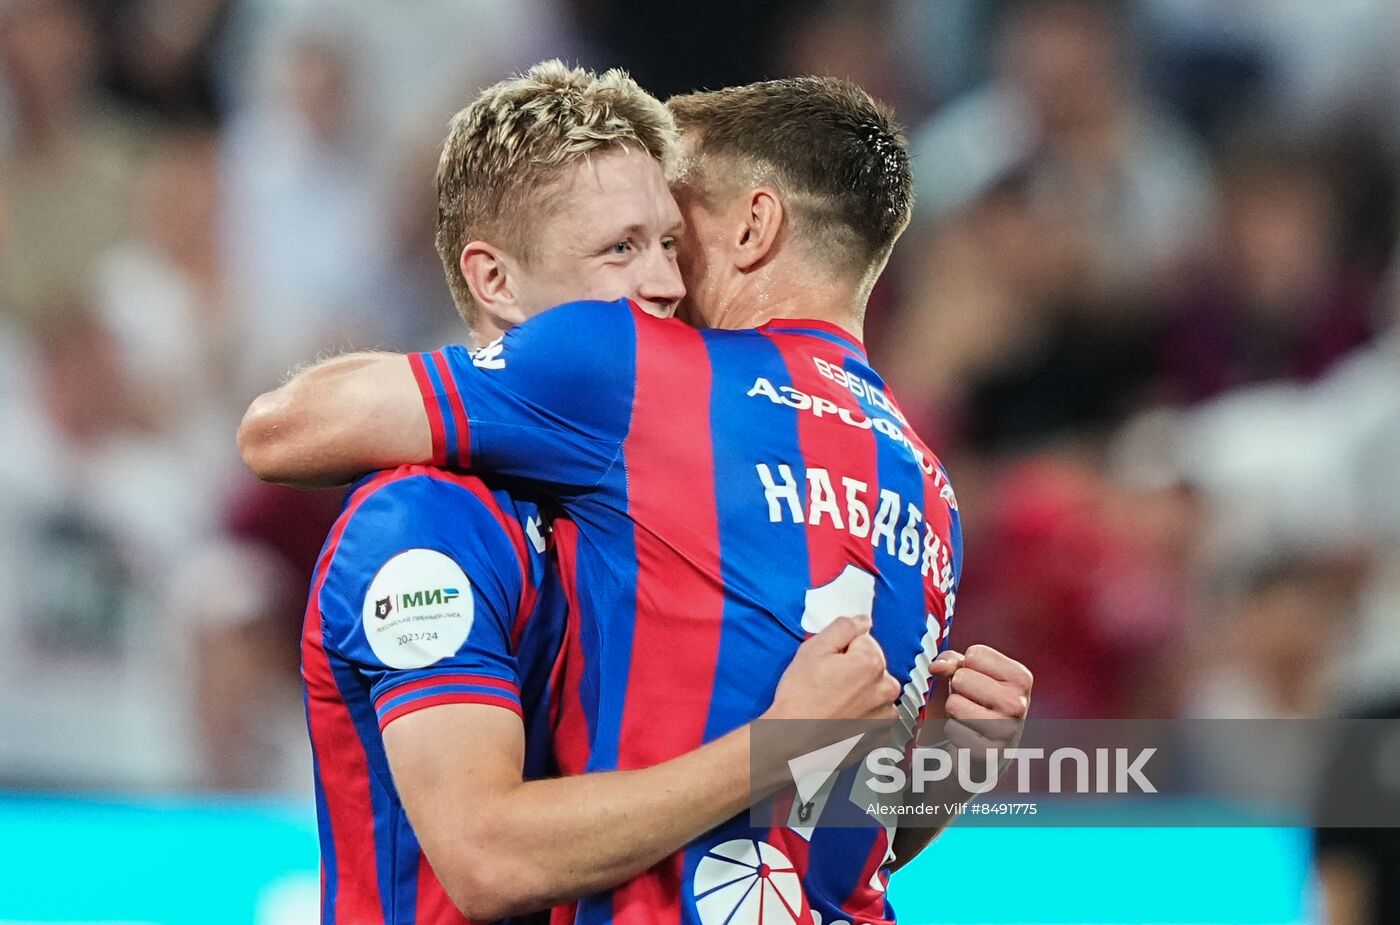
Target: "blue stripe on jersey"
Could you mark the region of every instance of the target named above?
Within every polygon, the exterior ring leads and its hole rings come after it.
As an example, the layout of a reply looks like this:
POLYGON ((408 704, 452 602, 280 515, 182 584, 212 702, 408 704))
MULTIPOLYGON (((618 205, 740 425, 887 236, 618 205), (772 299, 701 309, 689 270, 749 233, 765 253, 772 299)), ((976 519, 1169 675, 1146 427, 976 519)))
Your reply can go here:
MULTIPOLYGON (((902 502, 897 518, 895 555, 890 555, 884 542, 874 548, 883 592, 877 591, 872 633, 885 651, 890 672, 902 684, 909 678, 920 650, 922 631, 911 633, 909 603, 918 601, 918 614, 926 621, 924 583, 919 563, 910 566, 900 562, 897 553, 902 540, 901 530, 908 516, 908 507, 911 503, 922 513, 924 509, 925 487, 923 471, 907 448, 886 435, 875 431, 879 486, 897 492, 902 502)), ((847 360, 844 369, 882 387, 877 376, 863 364, 847 360)), ((861 399, 862 408, 870 417, 885 417, 903 430, 898 421, 865 399, 861 399)), ((920 523, 918 550, 922 554, 924 530, 920 523)))
MULTIPOLYGON (((581 504, 570 511, 578 525, 577 584, 579 607, 588 608, 590 601, 608 601, 610 614, 586 613, 579 622, 585 672, 580 685, 583 713, 592 720, 588 771, 613 770, 618 766, 621 724, 626 701, 636 620, 638 569, 633 521, 609 509, 596 510, 592 504, 581 504), (608 630, 608 646, 601 646, 597 629, 604 624, 608 630), (610 680, 606 686, 599 682, 604 676, 610 680)), ((637 337, 635 323, 629 311, 599 313, 600 320, 612 327, 609 344, 616 347, 610 362, 617 364, 619 380, 632 382, 631 392, 620 401, 630 422, 636 398, 637 362, 637 337)), ((598 484, 590 499, 627 498, 627 466, 624 452, 598 484)), ((643 653, 656 658, 658 653, 643 653)))
MULTIPOLYGON (((541 570, 537 584, 537 595, 534 613, 530 616, 516 648, 517 661, 522 666, 541 666, 541 670, 522 671, 520 694, 522 705, 530 705, 525 711, 526 743, 551 743, 552 719, 550 704, 554 703, 551 682, 551 672, 564 630, 563 620, 548 619, 549 615, 566 613, 566 605, 562 583, 554 567, 547 571, 541 570)), ((557 773, 553 768, 552 747, 527 748, 523 770, 525 779, 533 779, 557 773)))
POLYGON ((393 697, 381 704, 377 712, 382 715, 403 704, 429 697, 445 694, 475 694, 494 697, 512 702, 519 705, 520 699, 515 691, 487 685, 465 684, 444 684, 419 689, 393 697))
MULTIPOLYGON (((710 742, 761 713, 769 704, 752 701, 752 692, 772 692, 801 641, 800 613, 766 615, 744 602, 772 601, 771 588, 803 588, 810 585, 806 525, 787 521, 762 525, 766 556, 764 569, 754 570, 748 562, 736 562, 733 548, 725 557, 726 537, 753 534, 756 494, 762 493, 756 468, 755 441, 743 438, 745 429, 761 428, 764 454, 801 463, 797 415, 747 396, 744 385, 762 376, 776 382, 788 382, 788 371, 777 345, 755 330, 742 352, 736 348, 736 333, 722 332, 722 346, 717 350, 715 332, 705 332, 715 386, 711 398, 711 426, 716 484, 724 488, 716 493, 722 576, 726 589, 721 636, 705 739, 710 742), (751 584, 761 580, 767 588, 751 584)), ((797 473, 803 511, 806 507, 807 481, 797 473)))
MULTIPOLYGON (((960 522, 960 512, 956 507, 949 506, 950 523, 951 556, 953 572, 953 585, 954 589, 959 588, 963 565, 963 540, 960 522)), ((948 481, 948 474, 940 463, 939 467, 944 479, 948 481)))

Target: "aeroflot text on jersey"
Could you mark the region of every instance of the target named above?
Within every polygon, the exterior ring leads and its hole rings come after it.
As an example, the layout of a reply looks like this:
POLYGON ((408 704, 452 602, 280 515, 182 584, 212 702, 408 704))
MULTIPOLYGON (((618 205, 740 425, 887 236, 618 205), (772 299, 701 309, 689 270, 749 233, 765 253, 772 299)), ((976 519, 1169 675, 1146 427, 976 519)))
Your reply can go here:
MULTIPOLYGON (((957 505, 950 484, 944 474, 920 448, 911 443, 900 424, 886 418, 868 416, 839 406, 829 398, 809 394, 788 385, 775 386, 767 377, 759 377, 747 393, 747 397, 765 397, 774 403, 809 412, 816 417, 834 417, 847 425, 861 429, 871 429, 889 438, 908 451, 924 473, 933 477, 941 497, 956 511, 957 505)), ((881 391, 861 378, 832 366, 824 361, 816 359, 817 368, 822 374, 847 387, 858 397, 865 397, 878 407, 885 409, 903 420, 897 409, 892 406, 881 391), (841 379, 834 378, 839 372, 841 379)))
MULTIPOLYGON (((807 393, 787 385, 775 386, 767 377, 759 377, 746 395, 750 397, 762 396, 777 404, 781 404, 802 411, 807 411, 817 417, 835 417, 847 425, 861 429, 872 429, 890 438, 910 452, 925 474, 934 475, 936 468, 920 449, 910 443, 899 423, 884 417, 871 417, 840 406, 828 398, 807 393)), ((868 396, 879 395, 886 408, 897 414, 881 393, 867 384, 862 390, 868 396)), ((848 383, 865 381, 841 372, 848 383)))

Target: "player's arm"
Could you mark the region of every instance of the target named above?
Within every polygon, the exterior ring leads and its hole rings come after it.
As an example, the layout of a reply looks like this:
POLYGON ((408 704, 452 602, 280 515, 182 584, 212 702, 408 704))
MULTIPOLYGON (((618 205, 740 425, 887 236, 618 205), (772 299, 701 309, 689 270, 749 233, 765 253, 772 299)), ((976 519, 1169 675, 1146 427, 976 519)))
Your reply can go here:
MULTIPOLYGON (((784 783, 777 773, 760 772, 765 781, 751 780, 749 725, 656 767, 522 782, 524 735, 518 716, 486 705, 437 706, 399 718, 385 728, 384 739, 396 785, 424 851, 452 900, 473 920, 490 920, 541 909, 619 885, 657 863, 784 783)), ((890 719, 897 684, 884 670, 883 655, 868 633, 869 622, 842 618, 803 644, 781 681, 774 703, 762 718, 890 719)))
MULTIPOLYGON (((973 645, 965 655, 952 650, 943 651, 931 664, 931 676, 947 680, 949 693, 945 708, 949 722, 944 726, 948 741, 941 745, 954 753, 959 749, 970 749, 974 761, 984 759, 989 748, 996 748, 999 755, 1018 741, 1029 709, 1033 676, 1025 666, 988 645, 973 645)), ((935 825, 899 826, 892 847, 895 858, 890 867, 895 870, 904 865, 941 834, 955 816, 945 811, 922 817, 935 821, 935 825)), ((977 795, 959 786, 959 775, 950 775, 923 793, 923 802, 936 806, 966 802, 977 795)), ((970 776, 980 780, 984 776, 980 771, 970 776)))
POLYGON ((314 366, 252 404, 240 428, 239 441, 245 463, 263 480, 302 485, 334 484, 373 469, 420 462, 528 479, 581 492, 596 486, 616 460, 628 427, 634 379, 629 359, 635 338, 633 311, 627 303, 572 303, 549 310, 510 331, 500 342, 476 352, 454 344, 431 353, 409 355, 356 354, 314 366))
POLYGON ((261 480, 310 487, 344 484, 368 471, 430 461, 432 442, 427 414, 407 356, 397 354, 355 353, 330 359, 300 372, 277 389, 259 396, 246 412, 238 432, 238 444, 244 462, 261 480))

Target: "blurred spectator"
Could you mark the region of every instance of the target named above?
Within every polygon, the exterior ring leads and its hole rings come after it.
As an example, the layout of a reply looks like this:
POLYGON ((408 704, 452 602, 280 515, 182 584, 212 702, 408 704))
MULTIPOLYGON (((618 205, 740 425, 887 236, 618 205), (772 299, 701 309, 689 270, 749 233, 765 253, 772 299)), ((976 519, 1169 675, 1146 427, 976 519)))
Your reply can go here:
POLYGON ((253 382, 267 382, 324 348, 374 341, 371 334, 350 335, 370 323, 370 306, 365 302, 375 260, 382 247, 383 223, 375 193, 371 161, 360 140, 367 128, 358 122, 357 87, 352 61, 356 52, 342 38, 304 33, 288 40, 269 80, 268 94, 234 117, 223 137, 226 248, 237 301, 249 306, 248 374, 253 382))
POLYGON ((136 123, 97 95, 92 24, 83 6, 72 0, 14 0, 0 7, 0 67, 3 71, 0 131, 0 197, 5 201, 10 227, 7 245, 0 257, 0 311, 31 325, 50 305, 82 296, 93 260, 117 238, 125 208, 128 180, 141 133, 136 123))
POLYGON ((6 525, 0 558, 8 591, 0 602, 0 678, 5 702, 26 707, 4 711, 0 739, 0 773, 12 780, 95 786, 182 786, 192 780, 186 725, 184 639, 162 604, 168 562, 207 527, 208 505, 202 486, 185 459, 153 430, 122 368, 120 351, 111 333, 78 305, 44 312, 38 340, 22 388, 27 400, 0 419, 0 445, 6 448, 0 474, 0 521, 6 525))
POLYGON ((94 271, 94 296, 99 312, 116 337, 125 363, 146 409, 171 434, 198 446, 206 469, 222 465, 226 471, 235 463, 228 437, 241 409, 239 398, 246 388, 234 378, 244 338, 243 319, 235 309, 216 233, 221 196, 212 138, 199 132, 172 136, 156 148, 136 176, 137 202, 127 238, 103 254, 94 271))
POLYGON ((205 786, 225 790, 270 789, 305 792, 311 778, 299 684, 300 637, 315 560, 340 507, 343 491, 305 492, 243 479, 237 481, 218 533, 180 558, 172 572, 170 606, 189 624, 195 698, 192 710, 199 741, 198 781, 205 786), (224 589, 222 594, 209 595, 210 587, 224 589))
POLYGON ((661 4, 642 0, 564 0, 581 32, 588 38, 592 60, 600 67, 622 67, 660 99, 698 89, 715 89, 777 76, 770 67, 775 60, 778 37, 786 17, 807 5, 795 0, 712 0, 706 3, 661 4))
POLYGON ((397 169, 390 175, 385 185, 390 205, 386 228, 388 239, 380 261, 373 297, 390 343, 413 349, 429 349, 447 342, 463 340, 465 328, 451 297, 434 243, 437 209, 435 177, 442 132, 436 125, 431 132, 412 136, 404 142, 397 169))
POLYGON ((1227 586, 1220 591, 1215 620, 1205 626, 1198 640, 1197 677, 1193 682, 1189 713, 1197 718, 1232 719, 1315 718, 1335 714, 1338 707, 1336 668, 1338 655, 1354 625, 1354 597, 1357 575, 1356 564, 1343 558, 1328 558, 1316 553, 1309 557, 1280 558, 1252 566, 1236 562, 1223 562, 1217 579, 1227 586))
POLYGON ((837 77, 854 82, 894 109, 901 122, 905 123, 925 112, 924 99, 928 90, 899 58, 899 10, 896 0, 826 0, 791 11, 786 17, 778 36, 776 54, 778 73, 786 75, 817 74, 837 77))
POLYGON ((989 86, 949 105, 915 138, 914 149, 920 218, 935 221, 968 204, 1010 176, 1018 176, 1035 210, 1052 213, 1084 239, 1095 278, 1120 288, 1169 263, 1204 222, 1208 190, 1206 159, 1193 140, 1141 91, 1130 68, 1125 21, 1112 5, 1094 0, 1036 0, 1011 6, 1002 29, 995 77, 989 86))
POLYGON ((1189 585, 1196 564, 1193 540, 1202 514, 1191 495, 1172 486, 1154 491, 1128 490, 1109 481, 1095 466, 1073 458, 1043 456, 1001 471, 968 528, 969 555, 959 598, 959 628, 979 642, 1026 653, 1036 669, 1036 715, 1041 717, 1106 718, 1173 715, 1179 708, 1180 691, 1167 668, 1172 650, 1188 637, 1198 618, 1189 585))
POLYGON ((1052 442, 1102 436, 1143 400, 1153 387, 1156 318, 1123 294, 1113 299, 1093 286, 1085 238, 1058 216, 1036 209, 1020 185, 1005 184, 926 237, 914 236, 905 246, 918 256, 905 262, 903 311, 892 324, 886 374, 916 426, 939 446, 953 442, 995 454, 1032 450, 1052 442))
POLYGON ((1184 477, 1199 486, 1212 511, 1206 552, 1213 558, 1234 563, 1275 560, 1367 563, 1354 591, 1352 630, 1341 635, 1328 671, 1338 685, 1329 696, 1349 700, 1373 697, 1388 689, 1400 660, 1400 478, 1400 357, 1400 344, 1395 330, 1354 354, 1321 379, 1307 385, 1281 383, 1240 390, 1204 404, 1186 416, 1175 440, 1184 477))
POLYGON ((934 4, 920 0, 898 0, 895 15, 899 58, 903 66, 924 85, 925 92, 935 101, 944 102, 972 90, 990 76, 989 51, 993 41, 1000 4, 983 0, 942 0, 934 4))
POLYGON ((1221 218, 1214 236, 1203 242, 1201 263, 1187 275, 1179 305, 1171 310, 1163 345, 1163 374, 1171 397, 1194 402, 1246 384, 1276 378, 1312 380, 1373 335, 1376 322, 1372 282, 1344 263, 1340 247, 1340 221, 1335 196, 1318 163, 1302 155, 1290 156, 1274 146, 1238 157, 1221 171, 1221 218))
POLYGON ((1126 25, 1113 6, 1088 0, 1040 0, 1012 6, 1003 24, 996 76, 989 86, 947 106, 917 137, 913 148, 923 234, 915 232, 903 248, 918 254, 907 277, 904 315, 894 327, 889 377, 920 421, 992 453, 1023 450, 1054 440, 1105 433, 1152 390, 1159 284, 1210 217, 1208 168, 1196 143, 1147 99, 1127 66, 1126 25))
POLYGON ((1280 0, 1252 0, 1248 3, 1221 3, 1214 0, 1146 0, 1142 5, 1145 18, 1159 38, 1167 78, 1159 86, 1193 108, 1208 106, 1215 110, 1209 121, 1223 127, 1261 119, 1298 137, 1319 137, 1357 116, 1387 115, 1394 110, 1398 76, 1394 68, 1394 50, 1400 29, 1394 6, 1386 0, 1344 0, 1327 4, 1280 0))
POLYGON ((107 83, 121 98, 153 115, 179 124, 211 124, 217 121, 225 104, 218 85, 218 62, 223 49, 223 38, 230 22, 234 0, 130 0, 109 4, 105 21, 107 83))

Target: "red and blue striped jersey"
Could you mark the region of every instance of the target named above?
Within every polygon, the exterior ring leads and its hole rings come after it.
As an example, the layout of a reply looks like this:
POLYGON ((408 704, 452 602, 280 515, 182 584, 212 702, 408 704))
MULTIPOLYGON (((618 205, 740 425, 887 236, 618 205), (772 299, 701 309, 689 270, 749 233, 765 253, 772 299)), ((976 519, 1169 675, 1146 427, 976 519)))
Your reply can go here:
POLYGON ((442 703, 490 704, 523 716, 527 732, 526 776, 539 777, 550 771, 549 682, 564 631, 564 598, 547 551, 536 507, 489 488, 475 477, 422 466, 408 466, 370 476, 353 488, 324 546, 315 571, 302 637, 302 670, 315 773, 317 815, 322 855, 323 921, 329 925, 435 925, 467 922, 446 895, 420 848, 391 778, 381 733, 397 717, 442 703))
MULTIPOLYGON (((748 331, 697 330, 673 319, 661 320, 625 301, 571 303, 545 312, 475 352, 456 345, 409 358, 427 407, 436 463, 529 480, 559 501, 570 516, 554 530, 571 618, 555 748, 565 772, 639 768, 673 758, 757 718, 770 704, 779 678, 803 640, 841 614, 870 613, 891 672, 906 685, 901 706, 910 727, 921 721, 929 687, 928 663, 945 642, 953 607, 961 544, 956 503, 941 464, 913 434, 854 337, 823 322, 781 321, 748 331)), ((757 925, 765 913, 803 921, 888 921, 886 829, 754 829, 747 814, 709 833, 670 860, 619 888, 578 903, 579 923, 757 925)))

